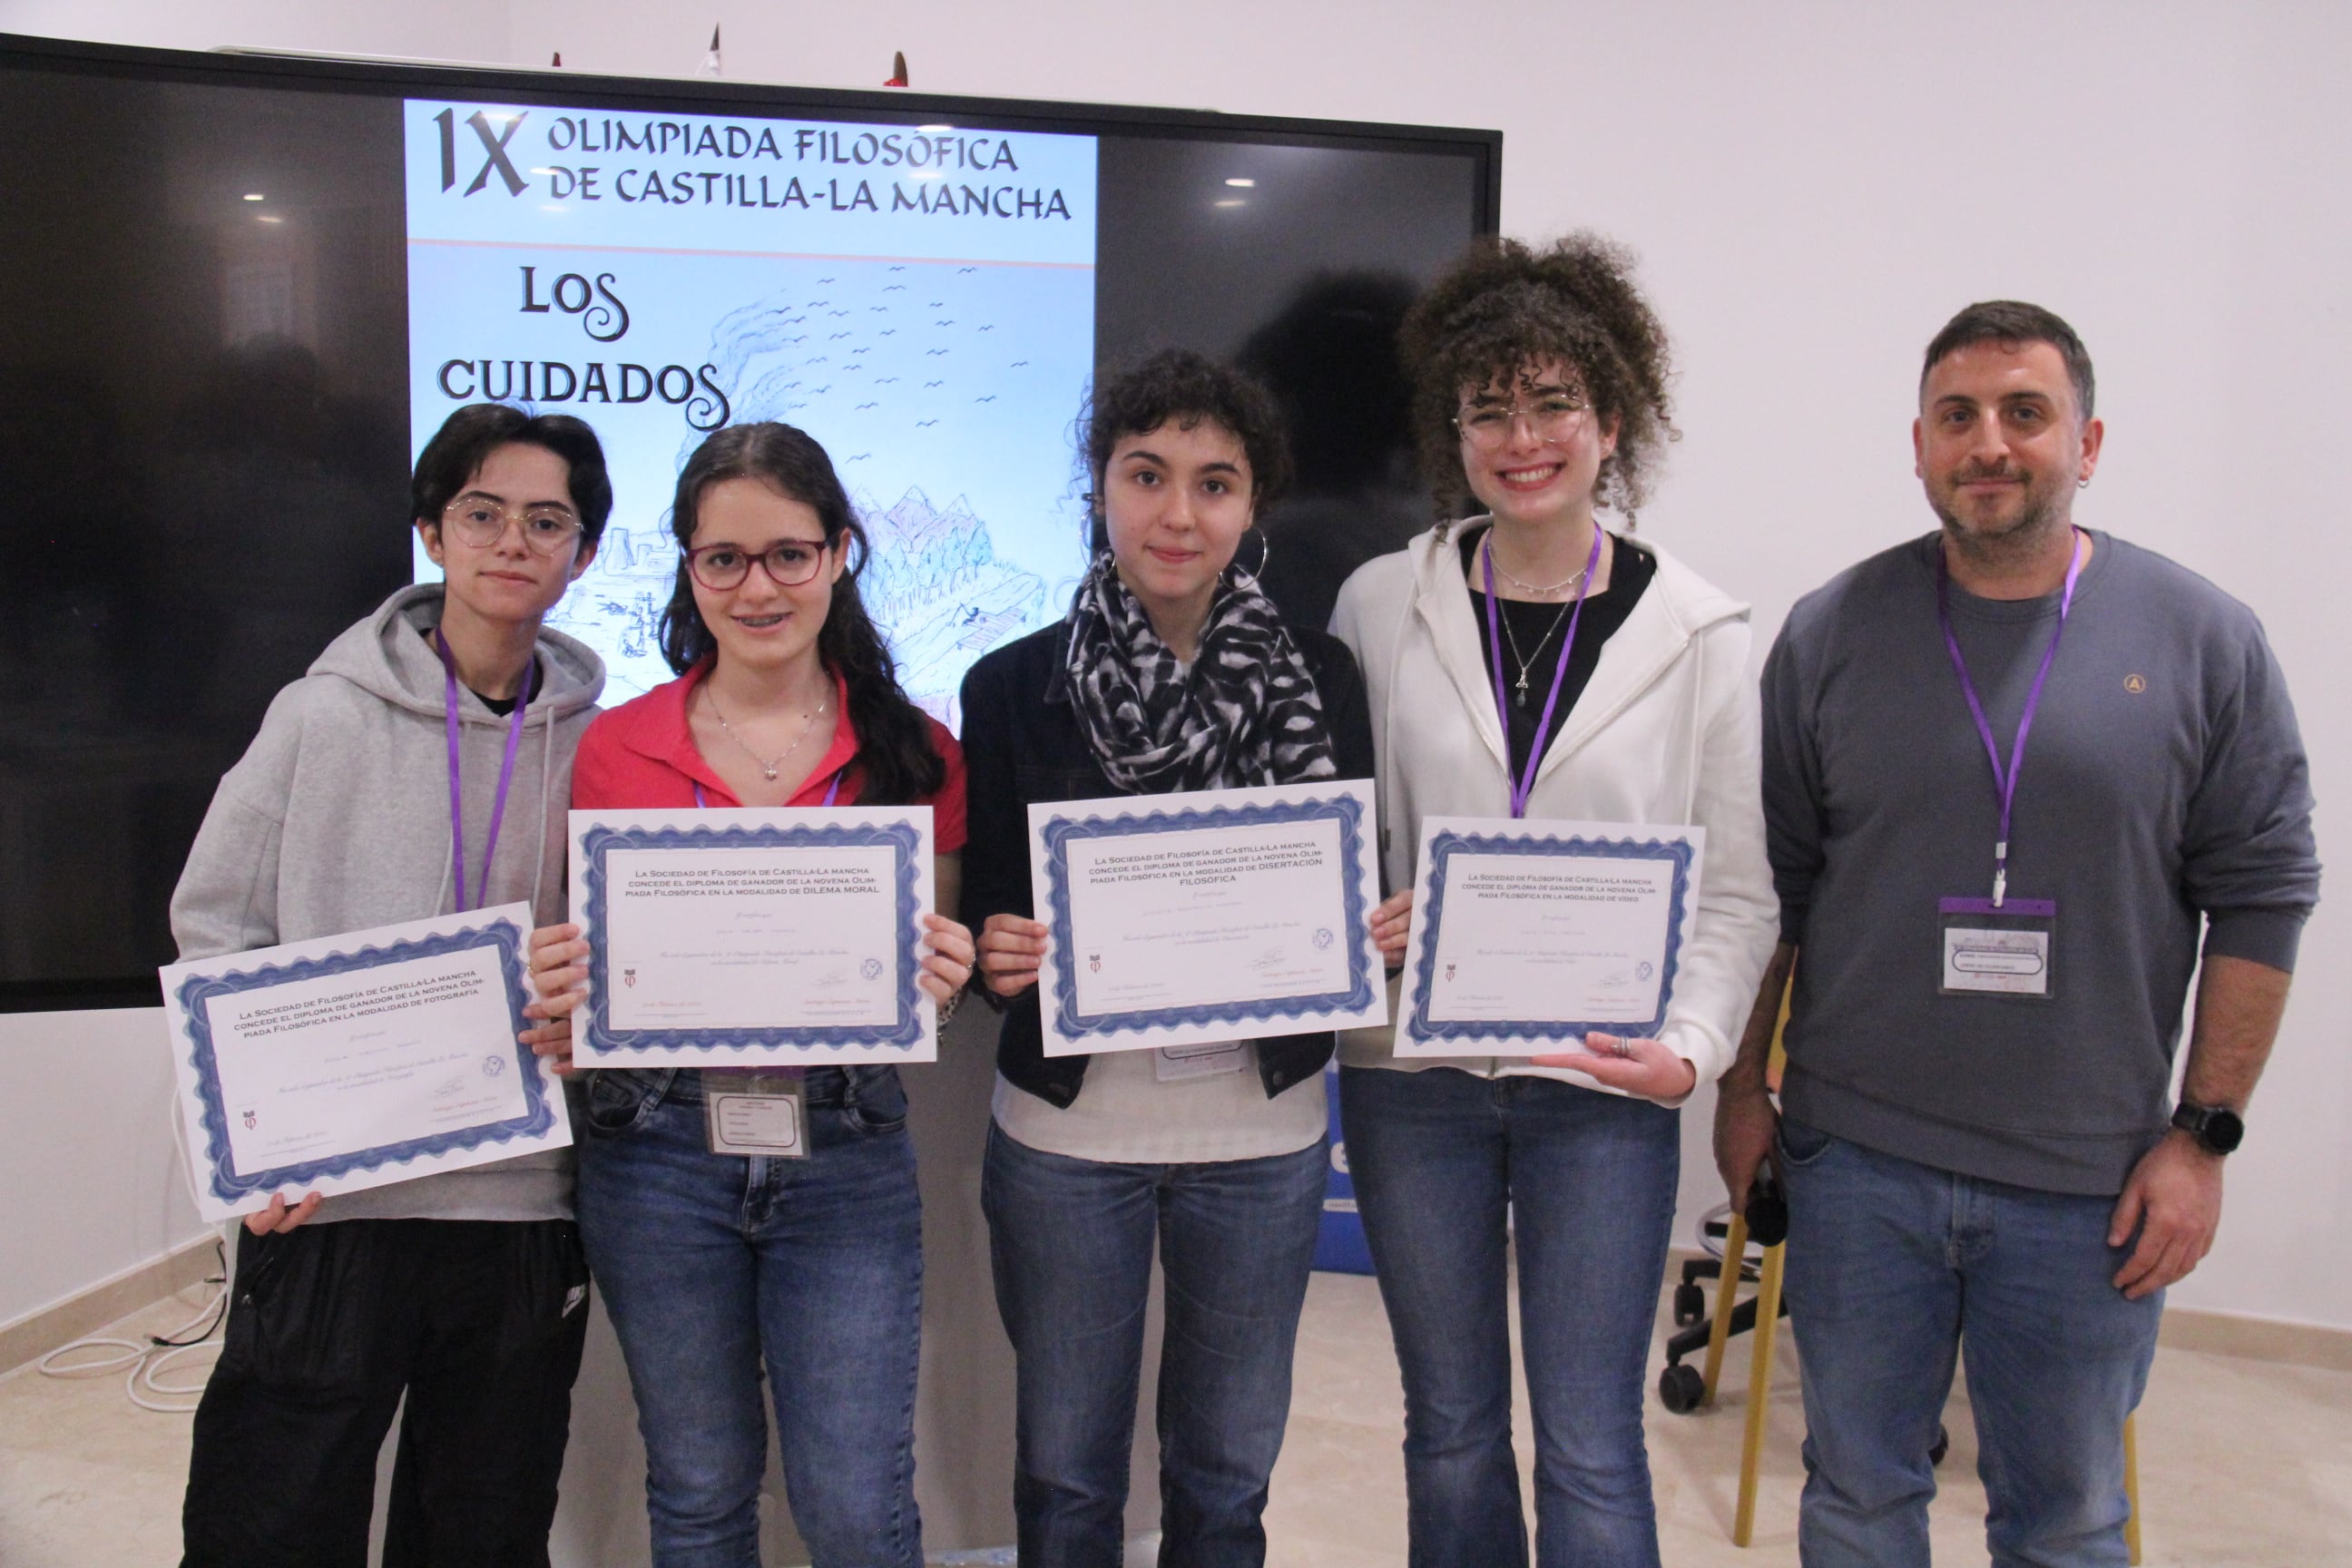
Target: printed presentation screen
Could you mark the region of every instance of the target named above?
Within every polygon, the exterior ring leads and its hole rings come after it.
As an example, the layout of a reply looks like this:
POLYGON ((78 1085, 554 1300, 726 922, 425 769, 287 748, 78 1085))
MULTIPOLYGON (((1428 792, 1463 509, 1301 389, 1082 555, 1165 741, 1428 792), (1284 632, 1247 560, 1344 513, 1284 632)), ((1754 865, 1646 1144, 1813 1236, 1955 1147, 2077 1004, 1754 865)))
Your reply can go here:
MULTIPOLYGON (((1073 493, 1069 423, 1094 362, 1097 148, 1096 137, 695 115, 617 114, 575 106, 504 106, 412 100, 404 104, 410 437, 417 451, 455 407, 487 397, 578 414, 596 427, 626 514, 616 513, 595 562, 548 618, 605 658, 607 706, 640 695, 672 676, 659 651, 657 623, 673 593, 678 552, 665 514, 677 471, 706 435, 728 424, 775 419, 803 427, 827 448, 873 549, 861 587, 912 697, 952 727, 962 672, 978 655, 1057 616, 1083 510, 1073 493)), ((419 543, 414 556, 419 581, 438 575, 419 543)))
POLYGON ((1171 344, 1238 360, 1266 382, 1290 418, 1298 483, 1265 522, 1267 590, 1294 620, 1321 626, 1347 573, 1427 524, 1393 349, 1394 325, 1428 279, 1496 221, 1502 147, 1495 132, 1278 120, 1151 109, 128 48, 0 35, 0 1010, 157 1003, 155 968, 176 958, 168 903, 199 823, 277 694, 399 585, 431 575, 408 515, 413 461, 453 408, 488 398, 586 418, 608 449, 615 501, 598 560, 550 618, 605 658, 610 705, 668 679, 656 630, 678 563, 667 521, 680 464, 708 433, 730 422, 777 418, 806 428, 830 453, 873 543, 861 588, 915 698, 952 727, 961 673, 982 653, 1064 614, 1086 558, 1086 518, 1072 427, 1096 370, 1171 344))

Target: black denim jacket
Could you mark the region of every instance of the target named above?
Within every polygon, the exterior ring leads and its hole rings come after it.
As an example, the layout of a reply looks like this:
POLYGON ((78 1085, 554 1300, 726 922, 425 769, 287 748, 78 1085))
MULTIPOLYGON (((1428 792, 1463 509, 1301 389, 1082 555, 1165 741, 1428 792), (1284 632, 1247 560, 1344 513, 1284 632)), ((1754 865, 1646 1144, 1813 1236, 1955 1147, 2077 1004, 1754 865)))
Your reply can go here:
MULTIPOLYGON (((968 840, 963 853, 961 919, 977 934, 990 915, 1003 912, 1034 919, 1027 809, 1031 803, 1107 797, 1121 794, 1100 769, 1080 727, 1065 678, 1066 623, 1059 623, 992 652, 972 666, 961 688, 962 741, 968 774, 968 840)), ((1374 763, 1366 691, 1352 656, 1340 641, 1324 633, 1291 627, 1328 723, 1340 779, 1371 779, 1374 763)), ((1004 1015, 998 1049, 998 1070, 1014 1086, 1065 1110, 1077 1099, 1091 1058, 1044 1056, 1038 996, 1034 991, 1000 1005, 1004 1015)), ((1328 1031, 1259 1040, 1258 1068, 1269 1099, 1320 1071, 1332 1055, 1336 1037, 1328 1031)))

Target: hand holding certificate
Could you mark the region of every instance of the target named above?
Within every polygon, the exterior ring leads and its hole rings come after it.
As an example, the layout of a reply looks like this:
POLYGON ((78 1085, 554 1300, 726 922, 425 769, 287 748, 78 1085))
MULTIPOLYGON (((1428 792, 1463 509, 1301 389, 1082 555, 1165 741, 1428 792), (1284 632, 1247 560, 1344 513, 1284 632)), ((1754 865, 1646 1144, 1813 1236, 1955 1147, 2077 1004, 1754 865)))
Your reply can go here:
POLYGON ((1524 1056, 1582 1050, 1587 1034, 1601 1033, 1629 1044, 1654 1036, 1664 1025, 1700 875, 1704 829, 1574 822, 1432 817, 1423 820, 1407 970, 1406 1008, 1396 1033, 1395 1052, 1408 1057, 1524 1056))
POLYGON ((1049 932, 1039 971, 1045 1055, 1055 1056, 1153 1047, 1385 1022, 1386 994, 1368 920, 1378 891, 1369 844, 1373 818, 1367 784, 1338 782, 1030 805, 1034 906, 1049 932))
POLYGON ((272 1194, 355 1191, 571 1143, 569 1121, 536 1057, 518 1042, 527 997, 520 958, 531 912, 522 903, 170 966, 161 972, 197 1205, 208 1222, 264 1209, 272 1194))
POLYGON ((931 809, 909 807, 572 812, 572 913, 590 942, 587 995, 574 1014, 574 1060, 583 1066, 758 1066, 929 1061, 936 1058, 936 1004, 919 983, 933 885, 931 809))

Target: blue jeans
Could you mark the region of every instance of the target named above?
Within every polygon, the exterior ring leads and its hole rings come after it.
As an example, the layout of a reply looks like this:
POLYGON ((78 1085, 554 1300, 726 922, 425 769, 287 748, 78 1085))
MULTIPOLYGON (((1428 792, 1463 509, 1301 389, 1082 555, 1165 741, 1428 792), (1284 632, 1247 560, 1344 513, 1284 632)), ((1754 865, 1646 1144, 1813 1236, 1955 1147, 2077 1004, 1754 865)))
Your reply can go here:
POLYGON ((1033 1150, 991 1126, 982 1183, 999 1308, 1017 1356, 1018 1405, 1014 1500, 1022 1568, 1114 1568, 1119 1563, 1155 1232, 1165 1280, 1165 1323, 1156 1408, 1161 1458, 1161 1568, 1252 1568, 1265 1560, 1264 1510, 1288 1412, 1295 1340, 1319 1225, 1328 1146, 1321 1141, 1294 1154, 1227 1162, 1137 1165, 1076 1159, 1033 1150))
POLYGON ((818 1568, 912 1568, 920 1562, 919 1521, 912 1489, 912 1415, 918 1365, 921 1271, 919 1201, 903 1093, 892 1068, 813 1069, 807 1077, 809 1156, 796 1161, 709 1153, 698 1073, 598 1073, 592 1084, 579 1164, 578 1222, 627 1366, 647 1453, 647 1498, 656 1568, 759 1568, 757 1500, 766 1466, 766 1420, 759 1384, 763 1366, 772 1395, 791 1513, 818 1568))
POLYGON ((1341 1118, 1352 1180, 1399 1356, 1406 1400, 1405 1452, 1412 1568, 1506 1568, 1529 1560, 1513 1442, 1507 1259, 1515 1215, 1522 1335, 1536 1441, 1538 1560, 1542 1565, 1654 1566, 1660 1559, 1643 1421, 1646 1370, 1679 1178, 1679 1112, 1655 1105, 1528 1075, 1490 1079, 1440 1067, 1418 1072, 1343 1068, 1341 1118))
POLYGON ((1983 1481, 1989 1497, 1988 1543, 1996 1567, 2125 1564, 2122 1426, 2141 1397, 2156 1343, 2162 1293, 2129 1301, 2111 1283, 2130 1250, 2105 1245, 2114 1199, 2040 1192, 1931 1168, 1783 1121, 1780 1144, 1790 1215, 1785 1284, 1800 1354, 1808 1427, 1799 1545, 1806 1568, 1925 1568, 1930 1561, 1927 1507, 1937 1488, 1928 1457, 1964 1338, 1983 1481))

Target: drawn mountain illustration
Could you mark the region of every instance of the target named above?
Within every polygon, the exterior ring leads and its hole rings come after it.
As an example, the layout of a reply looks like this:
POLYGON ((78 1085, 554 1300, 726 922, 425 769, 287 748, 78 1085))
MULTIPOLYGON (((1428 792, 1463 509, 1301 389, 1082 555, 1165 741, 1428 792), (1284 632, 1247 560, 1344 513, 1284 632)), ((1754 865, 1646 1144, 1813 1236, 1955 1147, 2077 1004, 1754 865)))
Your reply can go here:
POLYGON ((919 488, 911 488, 887 509, 856 491, 851 500, 866 530, 874 551, 860 584, 866 605, 891 642, 904 686, 917 701, 952 726, 956 696, 963 672, 982 653, 1038 624, 1046 591, 1043 578, 995 557, 987 526, 961 496, 941 510, 919 488))

